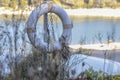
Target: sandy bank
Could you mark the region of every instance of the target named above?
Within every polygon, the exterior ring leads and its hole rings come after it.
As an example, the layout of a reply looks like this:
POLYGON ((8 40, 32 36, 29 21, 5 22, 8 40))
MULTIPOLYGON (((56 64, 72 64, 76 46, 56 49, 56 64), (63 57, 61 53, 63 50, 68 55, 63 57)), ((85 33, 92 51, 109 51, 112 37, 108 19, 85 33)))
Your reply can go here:
MULTIPOLYGON (((91 9, 66 9, 66 11, 69 15, 74 16, 87 16, 100 17, 117 17, 115 18, 120 17, 120 11, 119 7, 118 9, 104 8, 103 9, 97 8, 93 8, 91 9)), ((16 14, 16 15, 21 13, 21 11, 12 11, 12 9, 6 10, 5 8, 1 7, 0 10, 0 16, 2 14, 6 14, 11 15, 12 14, 16 14)), ((27 10, 22 13, 24 14, 28 14, 28 16, 31 12, 32 11, 27 11, 27 10)))
POLYGON ((73 45, 69 45, 69 47, 75 50, 78 50, 79 48, 86 49, 99 50, 120 50, 120 42, 115 42, 111 43, 108 44, 106 43, 100 44, 92 44, 80 45, 81 44, 73 45))
POLYGON ((78 16, 87 16, 100 17, 120 17, 120 9, 116 9, 106 8, 101 9, 99 8, 94 8, 90 9, 76 9, 70 10, 66 10, 69 15, 78 16))

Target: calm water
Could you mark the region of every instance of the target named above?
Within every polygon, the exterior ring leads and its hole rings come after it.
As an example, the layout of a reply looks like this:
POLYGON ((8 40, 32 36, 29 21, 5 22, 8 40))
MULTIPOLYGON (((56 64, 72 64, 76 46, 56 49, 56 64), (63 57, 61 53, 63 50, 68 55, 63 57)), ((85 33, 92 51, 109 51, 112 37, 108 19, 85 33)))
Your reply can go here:
MULTIPOLYGON (((110 40, 114 39, 116 41, 120 41, 120 20, 116 20, 108 19, 110 20, 106 19, 76 19, 78 20, 73 20, 73 24, 74 26, 72 30, 72 33, 71 44, 85 43, 89 44, 87 43, 91 44, 89 43, 96 43, 100 42, 98 38, 99 38, 99 34, 100 35, 102 43, 103 42, 107 42, 108 38, 109 35, 110 39, 110 40), (112 36, 112 34, 113 35, 113 39, 112 36)), ((56 36, 59 36, 60 35, 62 31, 60 30, 63 28, 58 27, 60 28, 56 28, 55 31, 56 33, 54 34, 60 34, 56 36)), ((60 26, 62 25, 60 24, 59 24, 60 26)))
MULTIPOLYGON (((108 19, 110 20, 106 19, 108 20, 104 19, 76 19, 78 20, 74 19, 73 22, 74 26, 72 30, 72 33, 71 44, 86 43, 97 43, 99 42, 98 35, 100 35, 101 39, 102 42, 106 42, 109 35, 110 39, 112 39, 112 34, 113 32, 113 36, 115 37, 113 37, 115 41, 120 41, 120 20, 114 20, 110 19, 112 20, 108 19)), ((62 32, 62 24, 58 22, 56 23, 55 21, 54 25, 54 29, 56 36, 56 38, 60 36, 62 32)), ((41 22, 37 24, 38 32, 38 33, 42 34, 41 33, 43 34, 43 25, 41 22)), ((20 27, 23 28, 23 25, 20 27)), ((1 24, 2 26, 2 23, 1 24)))
POLYGON ((84 19, 86 20, 82 20, 76 21, 74 23, 74 27, 72 31, 72 43, 76 44, 77 43, 82 42, 80 41, 85 40, 85 43, 95 43, 99 42, 98 37, 99 33, 101 36, 102 42, 106 42, 108 38, 106 37, 110 36, 111 39, 112 35, 113 34, 115 42, 116 41, 120 41, 120 20, 112 20, 96 19, 91 19, 93 20, 89 19, 84 19))

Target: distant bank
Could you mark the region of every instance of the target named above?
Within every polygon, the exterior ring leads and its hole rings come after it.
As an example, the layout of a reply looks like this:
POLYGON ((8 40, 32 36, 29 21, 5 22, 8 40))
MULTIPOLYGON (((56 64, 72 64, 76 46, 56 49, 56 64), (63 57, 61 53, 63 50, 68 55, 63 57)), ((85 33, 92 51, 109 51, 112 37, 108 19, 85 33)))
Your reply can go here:
POLYGON ((78 16, 87 16, 100 17, 111 17, 120 18, 120 8, 116 9, 106 8, 93 8, 89 9, 71 9, 73 10, 69 9, 71 10, 68 9, 66 10, 69 15, 78 16))
MULTIPOLYGON (((65 9, 68 14, 68 15, 73 16, 84 16, 82 17, 86 16, 90 17, 88 16, 93 17, 111 17, 120 18, 120 8, 116 9, 106 8, 93 8, 89 9, 83 8, 85 9, 65 9)), ((5 8, 1 7, 0 10, 0 15, 5 14, 11 15, 12 14, 16 14, 16 15, 21 13, 23 11, 12 11, 11 9, 7 10, 5 8)), ((28 14, 28 15, 32 12, 30 11, 26 10, 22 13, 24 14, 28 14)))
POLYGON ((84 49, 93 50, 101 50, 99 51, 104 50, 120 50, 120 42, 113 42, 111 43, 107 44, 109 43, 105 43, 99 44, 101 43, 95 44, 88 44, 82 45, 78 44, 74 45, 69 45, 70 48, 74 50, 84 49))

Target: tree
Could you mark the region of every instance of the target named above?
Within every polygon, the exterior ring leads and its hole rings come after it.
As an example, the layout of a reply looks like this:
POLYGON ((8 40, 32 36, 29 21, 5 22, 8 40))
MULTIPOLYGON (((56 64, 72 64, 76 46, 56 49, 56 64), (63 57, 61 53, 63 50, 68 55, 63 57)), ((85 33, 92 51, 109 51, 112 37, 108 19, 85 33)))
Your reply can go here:
POLYGON ((93 0, 84 0, 85 5, 84 3, 85 7, 89 8, 93 7, 93 0))
POLYGON ((44 0, 33 0, 34 7, 35 6, 41 5, 39 4, 44 0))
POLYGON ((17 10, 18 5, 18 1, 16 0, 11 0, 9 4, 9 6, 15 10, 16 8, 17 10))
POLYGON ((89 0, 88 8, 89 7, 90 8, 94 7, 94 3, 93 0, 89 0))
POLYGON ((9 7, 10 0, 0 0, 0 6, 9 7))
POLYGON ((76 1, 76 2, 75 6, 78 7, 83 8, 84 6, 84 0, 79 0, 81 1, 77 0, 76 1))
POLYGON ((32 5, 32 0, 28 0, 28 4, 29 6, 32 5))
POLYGON ((101 0, 94 0, 95 7, 96 7, 100 8, 101 6, 101 0))
POLYGON ((88 4, 89 2, 89 0, 84 0, 84 3, 88 4))
POLYGON ((24 8, 27 6, 28 2, 28 0, 19 0, 18 3, 18 7, 23 9, 24 8))

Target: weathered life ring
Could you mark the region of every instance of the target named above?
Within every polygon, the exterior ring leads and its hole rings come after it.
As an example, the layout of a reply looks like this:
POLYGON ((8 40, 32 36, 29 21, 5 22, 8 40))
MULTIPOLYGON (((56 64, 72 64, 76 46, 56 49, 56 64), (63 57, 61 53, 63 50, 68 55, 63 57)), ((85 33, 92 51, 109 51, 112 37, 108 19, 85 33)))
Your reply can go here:
POLYGON ((42 15, 46 13, 52 12, 53 13, 54 13, 59 16, 63 24, 63 31, 61 36, 58 41, 56 41, 52 44, 52 48, 50 45, 49 50, 49 51, 56 50, 60 50, 62 47, 62 43, 64 43, 68 44, 70 39, 72 27, 73 27, 71 19, 69 17, 63 8, 55 4, 53 4, 49 2, 45 3, 44 3, 39 6, 33 10, 29 17, 26 26, 27 24, 27 31, 29 39, 34 47, 35 47, 40 50, 42 49, 47 50, 48 50, 48 47, 46 42, 42 41, 35 36, 36 26, 38 20, 41 16, 42 15))

